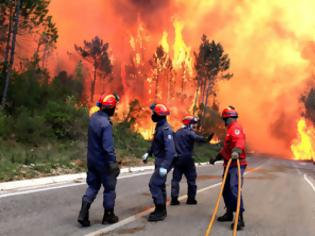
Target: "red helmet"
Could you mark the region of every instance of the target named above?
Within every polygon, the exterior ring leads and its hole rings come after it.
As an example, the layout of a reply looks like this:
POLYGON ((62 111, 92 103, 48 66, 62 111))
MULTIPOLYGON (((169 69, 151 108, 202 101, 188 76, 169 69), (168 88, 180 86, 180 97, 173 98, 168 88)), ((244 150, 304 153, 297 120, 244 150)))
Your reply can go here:
POLYGON ((159 116, 166 116, 170 114, 170 112, 168 108, 167 109, 166 105, 162 104, 154 104, 156 103, 153 104, 150 106, 151 110, 159 116))
POLYGON ((196 124, 199 120, 199 118, 197 117, 195 117, 191 115, 188 115, 184 117, 182 121, 184 125, 188 126, 188 125, 192 124, 196 124))
POLYGON ((238 116, 238 114, 236 110, 233 106, 229 106, 223 110, 222 113, 222 119, 233 118, 237 118, 238 116))
POLYGON ((102 94, 104 95, 101 95, 97 103, 97 106, 101 107, 103 109, 111 109, 115 107, 116 107, 117 103, 119 103, 119 99, 118 95, 114 94, 109 94, 111 95, 102 94))

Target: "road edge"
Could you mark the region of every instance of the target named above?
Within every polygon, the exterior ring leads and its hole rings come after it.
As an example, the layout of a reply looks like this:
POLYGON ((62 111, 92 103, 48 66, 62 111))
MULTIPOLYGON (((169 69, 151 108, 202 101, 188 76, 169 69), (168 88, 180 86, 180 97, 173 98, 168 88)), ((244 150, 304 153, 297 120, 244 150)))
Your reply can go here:
MULTIPOLYGON (((0 192, 3 191, 18 191, 22 189, 38 188, 38 187, 57 184, 75 183, 84 182, 86 178, 86 174, 85 172, 81 172, 81 173, 61 175, 57 176, 53 176, 38 178, 22 180, 5 182, 1 182, 0 185, 0 192)), ((125 167, 121 168, 121 173, 122 175, 127 174, 131 174, 136 173, 153 170, 154 169, 154 165, 150 165, 146 166, 139 166, 125 167)), ((209 165, 208 162, 204 162, 200 163, 196 163, 197 166, 202 166, 209 165)), ((218 164, 220 163, 215 163, 218 164)))

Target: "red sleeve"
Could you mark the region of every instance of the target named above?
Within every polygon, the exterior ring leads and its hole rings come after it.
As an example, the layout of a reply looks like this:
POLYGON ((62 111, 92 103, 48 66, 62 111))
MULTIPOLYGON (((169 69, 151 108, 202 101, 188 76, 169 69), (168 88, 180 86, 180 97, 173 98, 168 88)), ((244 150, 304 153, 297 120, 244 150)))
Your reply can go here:
POLYGON ((230 134, 233 145, 234 143, 233 148, 238 148, 242 150, 245 150, 245 135, 242 129, 238 127, 235 127, 229 132, 230 134))

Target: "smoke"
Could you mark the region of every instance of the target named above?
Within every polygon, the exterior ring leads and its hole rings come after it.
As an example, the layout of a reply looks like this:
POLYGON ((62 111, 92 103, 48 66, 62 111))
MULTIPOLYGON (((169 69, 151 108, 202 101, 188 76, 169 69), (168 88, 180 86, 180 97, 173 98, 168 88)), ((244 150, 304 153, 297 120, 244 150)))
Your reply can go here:
POLYGON ((163 30, 168 32, 170 42, 174 38, 172 21, 176 19, 183 23, 183 37, 187 45, 191 47, 191 52, 198 50, 201 34, 206 34, 210 40, 214 40, 221 43, 231 59, 231 71, 234 75, 231 81, 219 83, 218 99, 222 108, 227 105, 233 105, 238 109, 240 116, 240 121, 245 128, 250 149, 260 152, 290 156, 290 144, 296 133, 296 123, 304 109, 300 102, 300 98, 310 84, 310 79, 314 73, 315 51, 314 31, 315 27, 315 2, 311 0, 279 0, 271 1, 259 0, 251 1, 245 0, 221 1, 193 0, 189 1, 179 0, 150 1, 140 0, 114 0, 108 1, 98 0, 88 1, 82 0, 72 1, 52 0, 50 10, 57 24, 60 36, 54 61, 65 60, 65 68, 72 68, 68 58, 67 51, 73 51, 73 46, 98 35, 109 43, 115 63, 128 62, 130 54, 129 40, 131 35, 136 35, 138 24, 143 23, 143 37, 147 44, 144 50, 147 55, 152 55, 161 38, 163 30))
POLYGON ((170 0, 161 0, 157 1, 153 0, 112 0, 112 5, 117 15, 117 16, 121 17, 126 25, 133 25, 138 23, 139 16, 144 23, 146 28, 149 28, 150 30, 154 30, 158 29, 161 30, 163 26, 170 22, 171 10, 171 4, 170 0))

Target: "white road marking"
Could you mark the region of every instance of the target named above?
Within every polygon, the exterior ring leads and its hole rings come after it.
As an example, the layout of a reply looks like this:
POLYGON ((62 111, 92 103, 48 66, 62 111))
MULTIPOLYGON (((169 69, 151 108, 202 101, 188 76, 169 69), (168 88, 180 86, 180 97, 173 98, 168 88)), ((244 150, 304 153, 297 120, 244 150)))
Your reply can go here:
POLYGON ((304 179, 311 187, 314 192, 315 192, 315 186, 313 184, 308 178, 306 174, 304 174, 304 179))
MULTIPOLYGON (((8 193, 4 194, 0 194, 0 199, 3 198, 15 196, 20 195, 35 193, 40 192, 52 190, 65 188, 77 186, 84 185, 87 183, 85 182, 81 182, 83 183, 75 183, 58 186, 49 187, 37 189, 28 190, 16 192, 8 193)), ((153 172, 151 171, 147 171, 145 172, 137 173, 129 175, 118 177, 118 179, 123 179, 135 177, 145 175, 151 174, 153 172)))
MULTIPOLYGON (((299 174, 301 175, 303 175, 304 178, 304 179, 310 186, 315 193, 315 187, 313 183, 309 180, 306 174, 304 174, 304 176, 303 174, 299 168, 298 168, 296 164, 292 164, 296 169, 299 174)), ((299 163, 300 165, 304 165, 306 163, 301 162, 303 163, 299 163)))
MULTIPOLYGON (((129 217, 115 224, 111 225, 99 230, 90 233, 85 235, 86 236, 91 236, 102 235, 109 232, 113 231, 119 228, 135 221, 140 218, 145 216, 152 212, 154 209, 154 207, 151 207, 151 208, 129 217)), ((221 182, 217 183, 201 189, 197 191, 197 193, 201 193, 203 192, 219 186, 221 185, 221 182)), ((187 195, 183 195, 179 197, 179 200, 183 200, 187 198, 187 195)), ((169 204, 170 203, 166 204, 169 205, 169 204)))
MULTIPOLYGON (((115 230, 121 227, 133 222, 142 217, 147 215, 153 211, 154 209, 154 207, 151 208, 134 215, 127 218, 112 225, 106 227, 102 229, 86 234, 85 236, 96 236, 105 234, 115 230)), ((197 192, 198 194, 209 190, 219 186, 221 185, 222 181, 217 183, 198 190, 197 192)), ((262 167, 265 164, 261 164, 261 165, 249 171, 245 172, 244 176, 262 167)), ((179 197, 179 200, 183 200, 187 198, 187 195, 183 195, 179 197)), ((169 204, 170 203, 166 204, 169 205, 169 204)))
MULTIPOLYGON (((76 183, 71 183, 55 186, 40 188, 24 190, 18 190, 15 192, 1 193, 1 190, 0 193, 0 199, 9 197, 21 195, 34 193, 47 191, 52 190, 65 188, 78 186, 87 184, 86 183, 84 180, 84 182, 76 183)), ((145 175, 151 174, 154 171, 152 170, 148 171, 142 171, 138 173, 134 173, 123 176, 118 177, 118 179, 123 179, 135 177, 145 175)), ((208 167, 205 165, 200 165, 202 166, 197 166, 200 167, 208 167)), ((210 164, 209 167, 211 167, 210 164)))

